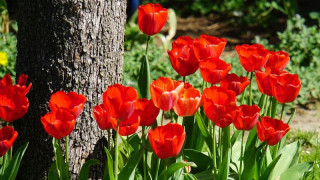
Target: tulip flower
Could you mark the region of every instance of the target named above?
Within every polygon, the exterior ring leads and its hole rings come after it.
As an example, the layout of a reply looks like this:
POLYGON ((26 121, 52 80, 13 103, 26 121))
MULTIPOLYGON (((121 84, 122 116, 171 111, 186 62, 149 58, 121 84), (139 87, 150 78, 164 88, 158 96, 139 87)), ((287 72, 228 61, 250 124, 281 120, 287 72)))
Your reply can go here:
POLYGON ((181 36, 183 37, 179 37, 176 41, 172 42, 172 48, 168 53, 171 64, 173 68, 179 75, 183 76, 187 76, 192 74, 196 72, 199 67, 199 62, 197 58, 195 57, 194 52, 192 47, 193 41, 194 40, 190 37, 186 36, 181 36))
POLYGON ((73 113, 73 112, 66 108, 61 107, 61 108, 56 109, 56 110, 46 114, 45 116, 41 117, 41 121, 46 132, 50 135, 56 139, 60 139, 66 137, 64 136, 68 136, 73 130, 76 122, 76 118, 73 113))
POLYGON ((210 88, 207 88, 203 91, 202 100, 204 111, 207 117, 214 123, 218 126, 222 128, 226 127, 232 123, 232 118, 231 113, 236 107, 236 94, 232 90, 228 90, 224 88, 215 86, 211 86, 210 88))
MULTIPOLYGON (((140 124, 140 118, 139 114, 135 111, 127 120, 123 121, 119 121, 119 129, 118 133, 122 136, 127 136, 132 134, 136 132, 140 124)), ((115 118, 111 118, 111 122, 112 126, 115 131, 117 130, 117 120, 115 118)))
POLYGON ((301 88, 301 82, 297 74, 292 74, 284 72, 279 75, 275 76, 275 78, 272 78, 271 81, 273 88, 273 92, 272 90, 273 95, 277 100, 280 103, 286 103, 293 102, 296 98, 298 95, 301 88))
POLYGON ((124 121, 130 118, 134 111, 134 104, 137 99, 138 99, 138 95, 137 91, 133 88, 131 87, 127 87, 119 84, 115 84, 113 85, 108 87, 108 89, 104 92, 103 97, 103 103, 105 108, 110 116, 118 120, 123 121, 124 121))
POLYGON ((140 31, 150 36, 156 34, 161 30, 165 23, 167 19, 168 14, 168 10, 165 8, 164 8, 159 4, 152 4, 151 3, 144 5, 140 5, 138 8, 138 23, 140 31))
POLYGON ((241 106, 237 108, 233 113, 232 111, 233 118, 232 120, 235 127, 239 130, 245 130, 249 131, 254 127, 257 122, 260 115, 260 110, 259 106, 255 105, 250 105, 252 106, 246 105, 241 105, 241 106))
POLYGON ((135 109, 140 117, 140 125, 143 126, 150 126, 153 124, 157 117, 159 113, 160 109, 156 107, 151 99, 149 100, 145 98, 141 98, 143 99, 138 99, 138 100, 135 105, 135 109))
POLYGON ((151 85, 150 86, 150 92, 152 100, 155 106, 163 110, 163 111, 167 111, 169 110, 176 104, 180 94, 184 86, 184 84, 185 83, 172 80, 169 78, 161 77, 157 80, 152 81, 151 85))
POLYGON ((13 85, 12 79, 11 78, 9 74, 6 74, 0 81, 0 88, 8 88, 6 87, 14 86, 14 91, 15 91, 24 95, 26 95, 29 91, 32 85, 32 83, 29 83, 28 87, 27 85, 26 87, 28 76, 23 74, 20 75, 18 80, 18 84, 13 85))
POLYGON ((86 101, 86 97, 83 95, 78 95, 77 93, 73 92, 68 92, 68 93, 61 91, 57 91, 56 93, 52 94, 52 95, 49 101, 49 106, 51 110, 51 111, 55 111, 61 107, 69 109, 73 113, 76 118, 80 115, 83 109, 84 105, 86 101))
POLYGON ((258 121, 257 124, 257 133, 259 138, 262 142, 266 141, 268 145, 272 146, 278 143, 282 138, 290 129, 289 125, 285 123, 278 119, 274 119, 270 117, 265 116, 261 118, 261 121, 258 121))
POLYGON ((236 49, 237 52, 240 60, 240 62, 243 67, 247 72, 251 72, 259 70, 263 69, 262 68, 266 63, 268 59, 269 55, 269 51, 266 49, 264 49, 263 45, 257 44, 250 45, 246 44, 242 44, 244 45, 237 45, 235 49, 236 49))
POLYGON ((260 71, 256 71, 255 74, 256 80, 258 87, 259 91, 263 94, 265 94, 269 96, 273 96, 272 90, 273 86, 271 80, 271 79, 276 77, 275 76, 274 74, 269 74, 271 73, 269 70, 265 72, 260 71))
POLYGON ((250 83, 250 79, 249 81, 246 77, 243 76, 239 77, 235 74, 233 73, 231 74, 227 74, 225 78, 221 81, 220 82, 220 86, 225 88, 226 89, 233 90, 236 94, 237 95, 241 94, 250 83))
POLYGON ((223 38, 219 38, 212 36, 210 36, 206 34, 202 34, 199 39, 195 39, 193 45, 194 52, 199 61, 209 58, 219 58, 219 57, 224 49, 225 46, 227 42, 227 40, 223 38))
POLYGON ((268 69, 270 70, 272 74, 280 74, 285 68, 289 62, 290 58, 288 54, 289 53, 287 53, 283 51, 273 52, 274 51, 269 51, 269 57, 267 62, 264 67, 266 68, 264 69, 268 69))
POLYGON ((148 138, 150 142, 152 148, 154 152, 160 159, 164 159, 172 157, 176 157, 180 152, 184 143, 186 134, 185 133, 183 128, 180 124, 176 124, 170 123, 168 124, 163 126, 159 126, 157 127, 153 130, 151 129, 148 134, 148 138))
POLYGON ((197 111, 200 106, 201 100, 201 98, 200 91, 194 88, 191 84, 187 83, 184 83, 184 87, 179 97, 177 102, 173 108, 174 112, 179 116, 193 116, 197 111))
POLYGON ((112 127, 111 121, 110 117, 105 109, 103 104, 99 104, 101 105, 98 105, 94 107, 92 112, 93 116, 95 119, 100 129, 104 130, 109 129, 113 128, 112 127))
POLYGON ((224 61, 220 59, 216 58, 208 58, 206 59, 201 61, 200 64, 200 71, 202 78, 203 76, 204 81, 214 84, 218 83, 225 78, 228 73, 231 69, 232 68, 231 64, 228 64, 224 61))
POLYGON ((8 86, 0 89, 0 118, 8 122, 12 122, 23 117, 27 112, 28 111, 29 103, 28 98, 26 98, 24 94, 19 91, 18 92, 14 86, 8 86))
POLYGON ((0 157, 2 157, 12 146, 18 135, 18 132, 14 130, 11 126, 6 126, 0 129, 0 157))

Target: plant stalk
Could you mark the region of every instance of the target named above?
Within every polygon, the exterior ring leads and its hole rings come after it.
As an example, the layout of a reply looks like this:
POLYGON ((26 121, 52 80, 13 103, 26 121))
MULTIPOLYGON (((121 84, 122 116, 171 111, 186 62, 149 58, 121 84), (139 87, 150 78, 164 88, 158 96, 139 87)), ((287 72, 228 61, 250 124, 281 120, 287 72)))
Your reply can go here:
POLYGON ((216 134, 215 132, 216 126, 214 122, 213 127, 213 131, 212 133, 213 141, 212 145, 213 143, 213 150, 212 154, 213 164, 214 176, 216 176, 217 167, 216 160, 216 134))
POLYGON ((117 127, 116 134, 115 145, 114 143, 115 147, 115 159, 114 168, 114 172, 115 180, 118 180, 118 155, 119 153, 118 144, 119 128, 119 123, 120 123, 118 119, 117 121, 117 127))
POLYGON ((162 159, 158 158, 157 163, 155 175, 154 179, 157 180, 158 178, 159 169, 160 165, 160 160, 162 159))
POLYGON ((142 148, 143 162, 143 166, 144 174, 143 179, 146 180, 147 176, 146 171, 147 171, 146 162, 146 158, 145 147, 146 149, 145 142, 145 126, 143 126, 142 129, 142 146, 143 150, 142 148))
POLYGON ((69 147, 69 136, 66 136, 65 139, 65 155, 67 168, 69 169, 69 151, 68 153, 69 147))
POLYGON ((146 49, 145 54, 147 55, 148 54, 148 50, 150 38, 150 36, 147 36, 146 49))
POLYGON ((244 135, 245 131, 243 129, 242 133, 241 142, 241 146, 240 161, 240 166, 238 174, 239 174, 239 180, 241 180, 242 171, 242 167, 243 155, 243 149, 244 139, 244 135))

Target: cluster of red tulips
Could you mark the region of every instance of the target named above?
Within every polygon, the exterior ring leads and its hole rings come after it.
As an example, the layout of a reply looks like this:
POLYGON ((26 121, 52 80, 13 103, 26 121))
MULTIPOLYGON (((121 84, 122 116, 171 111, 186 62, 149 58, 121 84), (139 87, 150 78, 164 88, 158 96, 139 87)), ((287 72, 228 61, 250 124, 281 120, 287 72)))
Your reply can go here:
POLYGON ((0 157, 2 157, 12 146, 18 135, 18 132, 13 129, 10 125, 10 123, 23 117, 27 113, 29 105, 29 101, 26 96, 32 86, 31 82, 27 87, 27 83, 28 75, 21 74, 18 80, 18 83, 14 85, 11 78, 9 74, 6 74, 0 81, 0 119, 6 121, 6 125, 0 131, 0 157))
MULTIPOLYGON (((270 51, 258 44, 249 45, 245 44, 236 46, 241 65, 247 72, 247 77, 229 73, 232 66, 219 58, 228 40, 204 34, 197 39, 186 36, 179 37, 172 44, 172 49, 168 51, 168 56, 175 71, 182 76, 182 81, 173 80, 167 77, 161 77, 146 85, 152 99, 148 99, 148 94, 140 94, 134 88, 116 84, 109 86, 102 96, 103 103, 94 107, 92 113, 101 130, 113 129, 116 131, 115 146, 114 178, 118 179, 118 135, 127 136, 134 134, 142 125, 142 148, 146 148, 145 141, 145 130, 149 129, 147 137, 154 152, 160 159, 165 159, 178 156, 183 148, 187 134, 184 129, 184 117, 181 122, 172 118, 170 123, 165 124, 164 112, 172 110, 179 117, 193 116, 203 112, 212 123, 208 125, 213 128, 213 150, 216 145, 215 126, 225 129, 232 125, 242 132, 241 157, 243 152, 242 144, 244 131, 254 130, 261 141, 271 146, 276 145, 289 130, 289 124, 282 122, 283 110, 280 119, 276 119, 274 114, 271 110, 277 102, 282 104, 294 101, 298 95, 301 85, 298 75, 289 73, 284 70, 290 59, 288 54, 282 51, 276 52, 270 51), (187 82, 186 77, 194 73, 199 69, 204 82, 203 89, 200 91, 187 82), (256 81, 262 96, 258 106, 251 97, 253 74, 255 74, 256 81), (161 109, 163 114, 159 118, 159 123, 155 123, 161 109), (237 106, 237 99, 238 95, 243 95, 238 99, 241 104, 237 106), (249 94, 246 96, 246 90, 249 85, 249 94), (247 103, 242 104, 245 98, 247 103), (270 103, 268 107, 268 99, 270 99, 270 103)), ((76 118, 80 115, 86 101, 85 97, 74 92, 67 93, 60 91, 53 94, 49 102, 51 112, 40 118, 46 132, 56 139, 60 139, 69 135, 72 131, 76 122, 76 118)), ((11 80, 7 74, 0 82, 0 117, 6 121, 11 122, 22 117, 27 111, 29 103, 25 96, 28 92, 31 86, 25 87, 27 76, 21 75, 17 85, 13 85, 11 80)), ((158 33, 165 24, 169 11, 158 4, 148 4, 138 7, 138 22, 140 30, 147 35, 151 36, 158 33)), ((10 127, 6 126, 1 131, 0 138, 1 156, 10 148, 18 133, 10 127)), ((213 151, 213 168, 216 175, 217 167, 213 151)), ((240 158, 239 180, 241 179, 242 165, 242 158, 240 158)), ((138 91, 142 92, 141 86, 138 91)), ((146 171, 143 176, 146 178, 146 171)), ((148 168, 144 167, 144 172, 148 168)))

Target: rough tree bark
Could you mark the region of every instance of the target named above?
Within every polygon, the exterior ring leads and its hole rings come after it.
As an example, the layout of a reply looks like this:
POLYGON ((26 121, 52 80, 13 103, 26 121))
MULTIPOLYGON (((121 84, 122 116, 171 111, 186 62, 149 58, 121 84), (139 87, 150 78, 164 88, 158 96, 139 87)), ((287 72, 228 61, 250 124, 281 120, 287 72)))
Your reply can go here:
MULTIPOLYGON (((15 127, 19 133, 16 146, 20 146, 26 142, 30 143, 21 165, 18 175, 18 179, 37 179, 46 176, 53 158, 52 139, 44 130, 40 121, 40 117, 49 112, 48 101, 52 93, 59 90, 72 91, 83 94, 88 98, 82 114, 78 119, 74 130, 70 136, 70 164, 70 171, 74 180, 83 163, 88 159, 97 158, 103 162, 106 158, 103 149, 106 144, 105 134, 99 129, 91 114, 92 107, 102 102, 102 95, 108 85, 121 82, 124 49, 123 45, 124 39, 124 28, 126 16, 126 0, 19 0, 18 24, 19 28, 18 38, 17 75, 23 73, 29 75, 29 80, 34 85, 28 95, 30 103, 29 111, 23 119, 16 122, 15 127)), ((91 178, 96 179, 101 177, 102 166, 91 170, 91 178)))

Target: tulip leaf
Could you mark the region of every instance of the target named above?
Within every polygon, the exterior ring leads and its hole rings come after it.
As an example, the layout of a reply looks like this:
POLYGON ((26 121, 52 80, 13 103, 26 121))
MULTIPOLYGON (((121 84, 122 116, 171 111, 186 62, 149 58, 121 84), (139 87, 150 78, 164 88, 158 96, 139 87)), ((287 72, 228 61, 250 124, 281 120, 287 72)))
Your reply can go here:
MULTIPOLYGON (((265 144, 261 144, 257 149, 255 146, 257 138, 257 136, 254 136, 250 142, 250 144, 249 145, 247 141, 248 148, 244 151, 243 160, 244 165, 244 169, 241 176, 242 178, 240 179, 253 179, 254 176, 256 171, 257 171, 257 164, 256 159, 258 150, 260 150, 264 145, 265 144)), ((239 173, 241 173, 240 171, 239 173)), ((249 135, 250 137, 250 134, 249 135)), ((249 137, 248 138, 249 140, 249 137)))
POLYGON ((57 139, 53 138, 53 146, 56 160, 56 166, 58 174, 60 178, 61 179, 65 180, 69 179, 69 173, 67 168, 68 168, 65 163, 65 159, 63 158, 61 148, 59 144, 57 139))
POLYGON ((269 176, 272 177, 269 179, 275 179, 289 168, 293 162, 294 163, 296 160, 296 156, 297 156, 299 152, 300 144, 297 140, 296 142, 294 142, 285 146, 280 152, 281 156, 282 155, 272 172, 273 173, 269 176))
POLYGON ((279 160, 281 156, 282 155, 280 155, 276 157, 269 165, 263 173, 261 177, 260 176, 260 180, 268 180, 271 173, 274 168, 279 160))
POLYGON ((183 177, 187 180, 198 180, 198 178, 194 175, 190 173, 185 174, 185 177, 183 177))
POLYGON ((246 150, 248 149, 250 145, 254 145, 256 144, 257 138, 256 139, 257 135, 256 126, 254 126, 254 127, 249 133, 246 143, 245 150, 246 150), (253 141, 253 144, 252 143, 253 141))
POLYGON ((114 176, 113 167, 114 169, 113 165, 113 161, 112 157, 110 153, 106 147, 104 147, 107 157, 107 163, 105 167, 103 178, 103 180, 114 180, 114 176))
POLYGON ((280 176, 280 180, 297 180, 302 179, 302 178, 305 173, 305 172, 310 171, 313 165, 313 162, 305 162, 296 165, 288 169, 283 173, 280 176))
POLYGON ((191 149, 185 149, 183 152, 184 155, 186 160, 190 162, 194 162, 197 166, 197 170, 198 169, 202 171, 208 169, 211 165, 212 162, 211 157, 210 157, 199 151, 198 151, 191 149))
POLYGON ((228 152, 224 152, 223 159, 221 166, 219 168, 218 178, 216 179, 223 180, 227 180, 229 175, 230 158, 231 154, 231 150, 232 149, 228 148, 228 152))
MULTIPOLYGON (((279 149, 277 150, 281 150, 284 146, 286 142, 287 134, 281 139, 281 140, 279 144, 279 149)), ((296 109, 294 108, 292 113, 287 123, 289 125, 291 125, 291 121, 292 122, 296 112, 296 109)))
POLYGON ((141 140, 138 135, 138 134, 135 133, 136 134, 132 134, 134 135, 130 136, 128 140, 131 147, 132 147, 134 151, 136 151, 140 148, 141 142, 140 144, 141 140))
POLYGON ((236 130, 233 134, 231 140, 231 145, 232 147, 239 138, 240 137, 242 136, 239 136, 241 132, 241 130, 236 130))
POLYGON ((56 168, 56 161, 53 161, 50 167, 48 174, 48 180, 59 180, 59 178, 56 168))
POLYGON ((150 71, 150 67, 149 62, 147 56, 148 55, 144 55, 141 62, 141 66, 139 74, 138 85, 139 92, 141 96, 141 97, 145 98, 150 99, 150 94, 149 87, 151 82, 150 71))
POLYGON ((212 171, 212 169, 210 169, 196 174, 195 175, 197 179, 207 179, 205 180, 210 179, 215 179, 214 174, 212 171))
POLYGON ((197 167, 195 163, 191 162, 179 162, 172 164, 166 169, 168 170, 164 170, 160 173, 159 178, 159 180, 163 180, 165 179, 165 175, 167 175, 167 179, 168 179, 172 176, 173 176, 175 172, 179 170, 179 169, 187 166, 196 167, 197 167))
POLYGON ((203 120, 203 119, 200 114, 199 111, 198 111, 195 116, 197 121, 197 123, 202 135, 203 135, 205 141, 207 145, 211 152, 212 152, 212 137, 210 137, 210 134, 207 127, 206 126, 203 120))
POLYGON ((136 151, 135 153, 131 155, 127 162, 127 163, 120 173, 119 175, 119 179, 134 179, 134 175, 136 167, 137 167, 142 156, 142 148, 140 151, 136 151))
POLYGON ((2 175, 1 180, 14 180, 17 174, 20 164, 21 161, 27 148, 29 143, 26 143, 26 144, 20 147, 16 152, 11 160, 9 164, 5 170, 3 176, 2 175))
POLYGON ((83 165, 79 174, 79 180, 87 180, 89 175, 90 166, 92 165, 96 165, 99 164, 99 160, 95 159, 91 159, 91 160, 86 161, 83 165))

